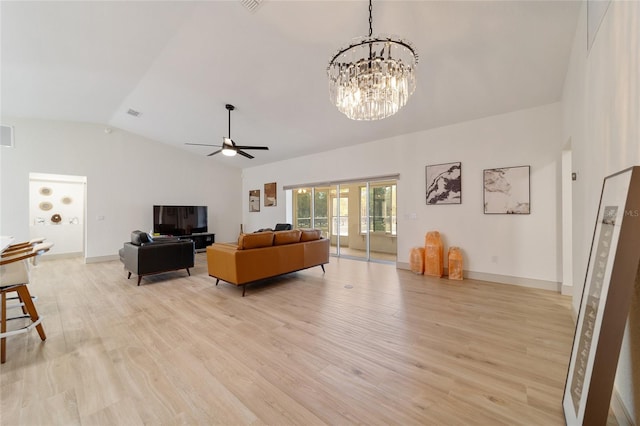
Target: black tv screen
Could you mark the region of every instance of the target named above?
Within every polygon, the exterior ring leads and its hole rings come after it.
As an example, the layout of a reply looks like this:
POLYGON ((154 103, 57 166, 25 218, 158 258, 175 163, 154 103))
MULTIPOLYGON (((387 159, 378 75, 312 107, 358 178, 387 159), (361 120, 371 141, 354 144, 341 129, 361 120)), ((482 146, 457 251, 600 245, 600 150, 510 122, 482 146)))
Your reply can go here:
POLYGON ((195 234, 208 232, 208 215, 207 206, 184 206, 162 205, 154 205, 153 210, 153 232, 156 234, 178 236, 195 234))

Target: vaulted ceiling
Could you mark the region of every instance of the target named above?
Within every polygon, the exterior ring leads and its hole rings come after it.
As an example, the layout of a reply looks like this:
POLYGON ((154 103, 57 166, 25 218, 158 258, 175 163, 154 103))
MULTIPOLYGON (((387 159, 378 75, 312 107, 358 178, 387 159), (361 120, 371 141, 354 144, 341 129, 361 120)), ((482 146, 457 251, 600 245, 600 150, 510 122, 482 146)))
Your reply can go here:
POLYGON ((213 156, 211 162, 247 167, 549 103, 560 100, 580 4, 576 1, 373 1, 373 34, 395 34, 412 41, 420 56, 415 94, 397 115, 372 123, 347 120, 329 101, 326 68, 329 57, 353 38, 368 34, 368 3, 361 1, 285 1, 265 0, 252 12, 237 1, 138 1, 1 2, 0 105, 2 115, 98 123, 123 129, 205 156, 216 148, 185 146, 186 142, 219 144, 228 133, 226 103, 235 104, 231 129, 233 140, 242 145, 269 145, 270 151, 254 151, 255 158, 213 156), (129 108, 142 112, 137 118, 127 114, 129 108))

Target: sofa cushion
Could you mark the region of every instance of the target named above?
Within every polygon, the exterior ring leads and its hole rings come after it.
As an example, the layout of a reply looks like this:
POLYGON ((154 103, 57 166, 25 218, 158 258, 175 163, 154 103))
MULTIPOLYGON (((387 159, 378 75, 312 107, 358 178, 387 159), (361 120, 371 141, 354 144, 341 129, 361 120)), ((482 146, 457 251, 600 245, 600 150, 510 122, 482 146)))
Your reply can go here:
POLYGON ((264 232, 260 232, 248 234, 240 234, 238 241, 238 249, 240 250, 256 248, 272 246, 274 238, 274 233, 271 231, 264 232))
POLYGON ((301 231, 296 229, 297 230, 275 231, 274 234, 274 240, 273 245, 282 245, 296 243, 300 242, 301 231))
POLYGON ((140 246, 151 241, 149 239, 148 233, 137 230, 131 233, 131 243, 135 245, 140 246))
POLYGON ((321 230, 317 229, 303 229, 305 230, 301 230, 301 233, 300 242, 312 241, 321 239, 322 235, 321 230))

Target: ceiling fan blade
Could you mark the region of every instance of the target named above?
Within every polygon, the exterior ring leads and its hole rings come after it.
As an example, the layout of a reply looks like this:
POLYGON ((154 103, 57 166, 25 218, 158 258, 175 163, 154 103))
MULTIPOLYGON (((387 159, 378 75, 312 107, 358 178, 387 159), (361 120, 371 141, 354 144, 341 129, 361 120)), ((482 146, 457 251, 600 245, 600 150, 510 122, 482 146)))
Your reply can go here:
POLYGON ((213 152, 207 155, 208 156, 212 156, 221 152, 222 152, 222 149, 220 149, 218 150, 213 152))
POLYGON ((243 151, 238 149, 237 152, 239 154, 247 158, 252 159, 255 157, 243 151))
POLYGON ((243 146, 235 145, 235 148, 238 149, 242 149, 259 150, 268 150, 269 148, 265 146, 243 146))
POLYGON ((203 146, 219 146, 221 145, 208 144, 192 143, 185 143, 185 145, 203 146))

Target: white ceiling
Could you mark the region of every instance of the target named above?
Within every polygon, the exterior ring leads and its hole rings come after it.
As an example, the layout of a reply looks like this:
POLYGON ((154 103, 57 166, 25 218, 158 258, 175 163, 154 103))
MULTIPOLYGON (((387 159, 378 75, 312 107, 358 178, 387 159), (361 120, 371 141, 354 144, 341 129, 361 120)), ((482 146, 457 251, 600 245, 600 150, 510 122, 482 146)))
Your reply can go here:
POLYGON ((226 103, 233 104, 231 136, 240 145, 269 145, 270 151, 252 151, 256 158, 213 156, 210 160, 242 168, 554 102, 560 99, 580 5, 578 1, 375 1, 373 5, 373 33, 396 34, 413 42, 420 56, 415 94, 397 115, 378 122, 358 122, 347 119, 329 102, 326 69, 328 59, 352 38, 368 34, 368 3, 360 1, 265 1, 252 13, 236 1, 180 1, 0 2, 1 26, 1 115, 99 123, 124 129, 204 156, 216 148, 185 146, 185 142, 219 144, 228 131, 226 103), (143 113, 138 119, 125 114, 130 107, 143 113))

